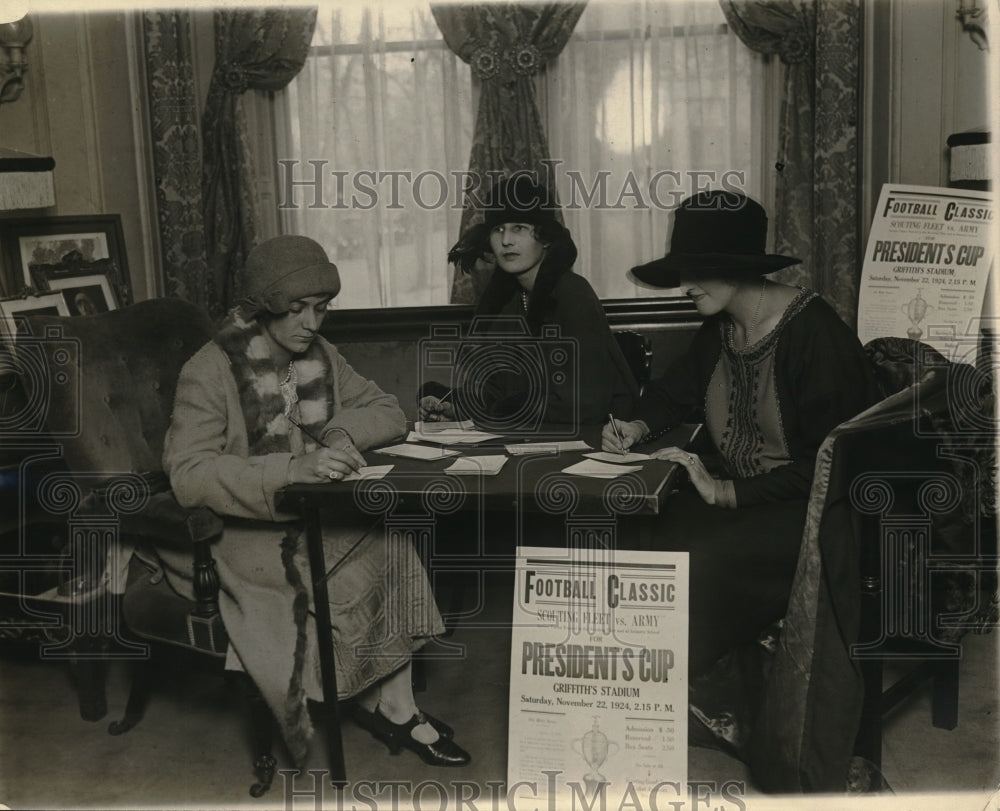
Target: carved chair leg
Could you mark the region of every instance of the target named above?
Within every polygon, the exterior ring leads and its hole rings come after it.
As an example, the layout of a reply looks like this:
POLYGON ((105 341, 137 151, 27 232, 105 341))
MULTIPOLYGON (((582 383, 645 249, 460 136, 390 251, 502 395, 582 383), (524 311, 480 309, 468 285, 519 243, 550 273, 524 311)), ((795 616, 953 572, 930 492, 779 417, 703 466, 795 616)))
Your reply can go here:
POLYGON ((932 723, 935 728, 951 730, 957 726, 958 718, 959 667, 960 660, 956 658, 943 661, 937 664, 934 670, 932 686, 932 723))
POLYGON ((272 712, 257 687, 247 674, 239 674, 239 687, 250 724, 252 753, 254 758, 253 767, 257 782, 250 787, 250 795, 256 798, 263 796, 271 787, 276 769, 277 762, 271 753, 275 734, 275 722, 272 712))
MULTIPOLYGON (((80 658, 75 664, 77 681, 78 701, 80 716, 83 720, 93 722, 99 721, 105 717, 108 712, 105 689, 105 683, 107 668, 107 662, 102 659, 80 658)), ((78 647, 79 652, 86 654, 92 654, 96 648, 88 650, 82 650, 78 647)), ((91 642, 84 643, 88 648, 92 648, 91 642)))
POLYGON ((151 691, 151 685, 154 668, 151 659, 133 661, 130 666, 131 685, 126 707, 122 720, 112 722, 107 729, 110 735, 120 735, 130 730, 137 725, 144 715, 151 691))
POLYGON ((853 753, 868 760, 878 768, 881 768, 882 743, 882 692, 883 670, 882 661, 877 659, 862 660, 860 665, 864 684, 864 693, 861 719, 853 753))

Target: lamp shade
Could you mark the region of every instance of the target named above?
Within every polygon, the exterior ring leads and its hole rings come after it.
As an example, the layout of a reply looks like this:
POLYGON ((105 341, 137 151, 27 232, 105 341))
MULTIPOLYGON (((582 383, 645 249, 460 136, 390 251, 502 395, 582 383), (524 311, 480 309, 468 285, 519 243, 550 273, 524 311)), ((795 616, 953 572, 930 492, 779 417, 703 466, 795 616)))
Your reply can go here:
POLYGON ((991 148, 991 133, 986 131, 972 131, 953 134, 948 137, 947 142, 950 151, 949 182, 952 187, 982 190, 987 190, 992 177, 990 164, 991 148))
POLYGON ((55 195, 53 171, 55 163, 52 157, 41 157, 9 149, 0 148, 0 211, 49 207, 55 205, 55 195))

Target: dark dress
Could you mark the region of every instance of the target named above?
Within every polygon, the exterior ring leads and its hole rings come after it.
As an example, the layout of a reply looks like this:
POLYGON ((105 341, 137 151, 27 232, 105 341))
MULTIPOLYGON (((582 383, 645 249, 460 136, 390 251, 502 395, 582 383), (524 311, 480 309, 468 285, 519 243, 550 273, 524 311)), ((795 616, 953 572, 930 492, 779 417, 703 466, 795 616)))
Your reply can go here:
MULTIPOLYGON (((622 419, 630 419, 639 395, 639 387, 610 328, 599 299, 588 281, 571 270, 577 250, 568 236, 549 248, 530 294, 525 294, 515 277, 497 268, 478 303, 473 329, 476 338, 460 349, 455 391, 450 397, 459 418, 474 418, 479 425, 503 432, 530 434, 535 427, 550 424, 566 428, 559 433, 576 434, 579 425, 602 425, 611 413, 622 419), (462 350, 468 350, 469 363, 462 369, 462 350), (475 344, 487 349, 479 352, 475 344)), ((434 381, 422 385, 420 395, 442 396, 449 387, 434 381)))
POLYGON ((690 676, 696 678, 732 648, 755 639, 761 630, 784 615, 793 580, 817 450, 829 431, 878 400, 869 362, 856 336, 818 295, 804 290, 790 303, 775 329, 752 346, 737 350, 732 343, 732 323, 725 313, 705 319, 688 352, 646 389, 635 413, 650 429, 652 438, 681 422, 705 420, 696 448, 711 473, 734 481, 736 509, 707 505, 690 484, 672 496, 665 505, 653 543, 656 549, 690 552, 690 676))

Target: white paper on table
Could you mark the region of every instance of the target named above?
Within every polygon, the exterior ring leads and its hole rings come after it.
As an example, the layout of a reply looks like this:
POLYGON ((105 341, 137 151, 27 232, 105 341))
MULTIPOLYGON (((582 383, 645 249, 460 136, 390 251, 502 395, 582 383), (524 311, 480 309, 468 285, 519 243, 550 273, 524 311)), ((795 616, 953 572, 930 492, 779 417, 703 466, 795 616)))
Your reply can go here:
POLYGON ((419 430, 412 430, 407 437, 407 442, 416 442, 420 441, 436 443, 445 445, 462 444, 474 444, 491 439, 499 438, 499 435, 489 433, 476 430, 462 429, 435 430, 427 432, 426 424, 423 429, 423 433, 419 430))
POLYGON ((575 441, 565 441, 507 444, 504 449, 511 455, 522 455, 542 453, 549 454, 557 454, 562 452, 573 451, 592 450, 592 446, 581 440, 575 441))
POLYGON ((439 432, 461 430, 466 431, 475 430, 475 425, 473 420, 452 421, 421 421, 417 420, 414 425, 414 429, 416 433, 424 434, 441 433, 439 432))
POLYGON ((587 458, 614 464, 631 464, 637 462, 650 460, 652 457, 647 454, 632 452, 622 454, 611 452, 600 451, 598 452, 583 454, 587 458))
POLYGON ((562 470, 563 473, 598 478, 614 478, 623 474, 642 470, 641 466, 633 466, 608 464, 590 459, 586 459, 562 470))
POLYGON ((393 469, 394 465, 369 466, 362 466, 356 471, 343 478, 345 482, 369 479, 381 479, 393 469))
POLYGON ((458 458, 448 467, 444 469, 445 473, 456 475, 497 475, 507 460, 507 456, 500 454, 492 455, 468 456, 462 456, 458 458))
POLYGON ((421 445, 405 443, 374 450, 378 453, 425 460, 439 459, 457 455, 458 451, 450 450, 438 447, 429 447, 421 445))

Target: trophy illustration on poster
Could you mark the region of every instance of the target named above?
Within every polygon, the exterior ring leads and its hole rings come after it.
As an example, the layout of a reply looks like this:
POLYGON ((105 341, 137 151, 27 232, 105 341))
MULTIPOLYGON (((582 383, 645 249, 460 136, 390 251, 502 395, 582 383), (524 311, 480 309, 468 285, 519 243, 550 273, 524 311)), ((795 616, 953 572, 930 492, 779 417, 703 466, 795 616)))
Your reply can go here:
POLYGON ((901 306, 902 313, 907 316, 911 323, 911 326, 907 328, 907 337, 913 340, 919 340, 923 332, 919 325, 923 319, 929 306, 926 301, 922 298, 921 292, 918 290, 915 297, 901 306))
POLYGON ((615 754, 619 748, 618 744, 609 740, 599 727, 598 717, 594 716, 593 727, 580 738, 572 741, 572 749, 582 757, 591 770, 583 776, 588 796, 594 796, 603 784, 607 784, 607 780, 598 770, 609 756, 615 754))

